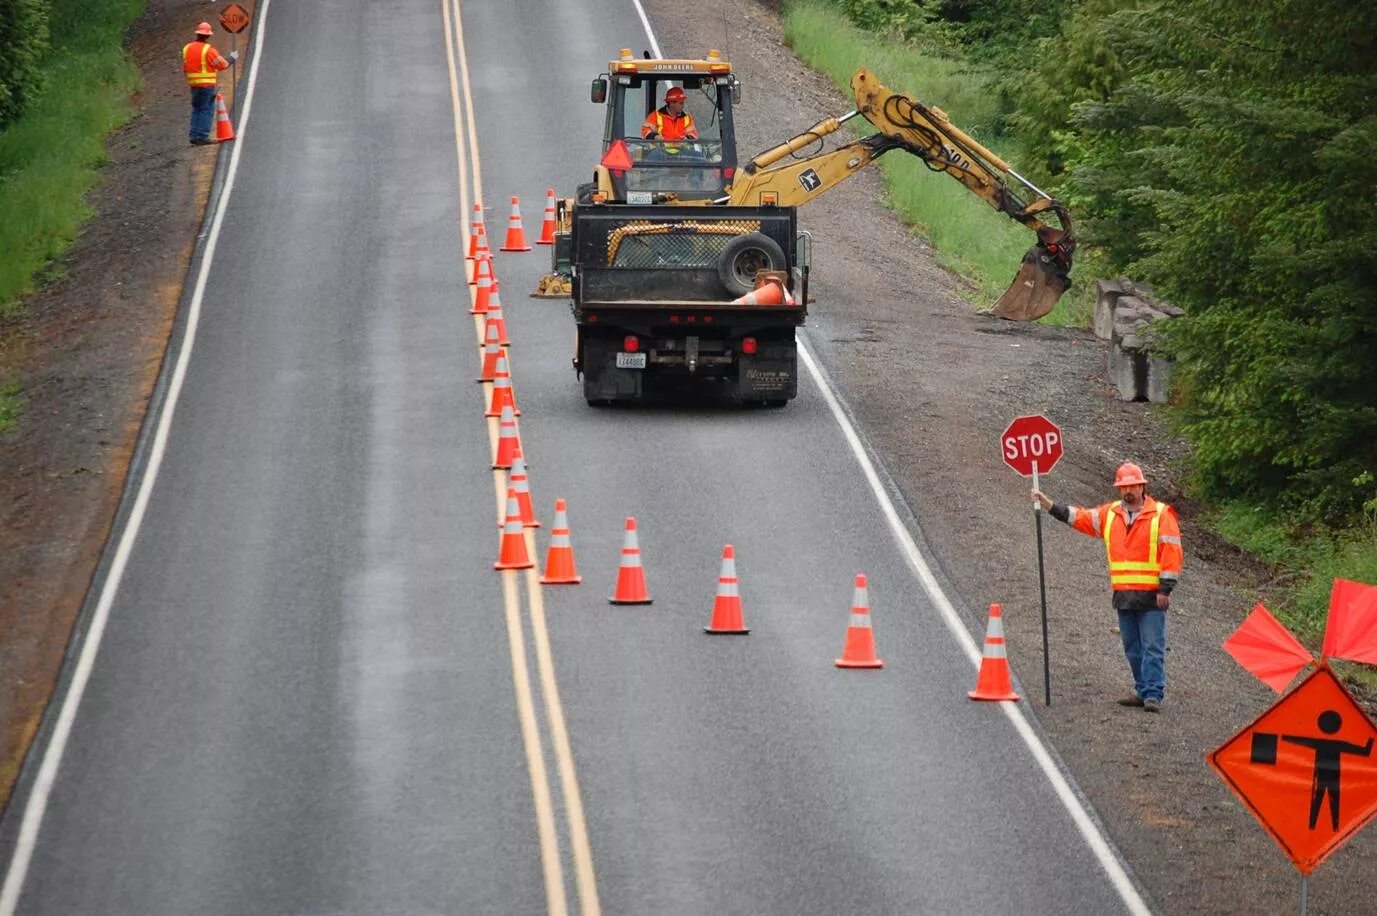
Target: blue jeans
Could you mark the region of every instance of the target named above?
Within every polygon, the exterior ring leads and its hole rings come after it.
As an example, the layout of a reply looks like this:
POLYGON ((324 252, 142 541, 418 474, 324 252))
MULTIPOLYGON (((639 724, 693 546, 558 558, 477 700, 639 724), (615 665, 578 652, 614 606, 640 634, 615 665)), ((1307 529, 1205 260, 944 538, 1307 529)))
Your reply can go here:
POLYGON ((1166 612, 1158 609, 1154 610, 1118 610, 1119 625, 1124 652, 1132 672, 1136 694, 1142 699, 1163 700, 1165 688, 1166 612))
POLYGON ((192 108, 189 135, 189 139, 210 139, 215 109, 216 86, 191 87, 191 104, 192 108))

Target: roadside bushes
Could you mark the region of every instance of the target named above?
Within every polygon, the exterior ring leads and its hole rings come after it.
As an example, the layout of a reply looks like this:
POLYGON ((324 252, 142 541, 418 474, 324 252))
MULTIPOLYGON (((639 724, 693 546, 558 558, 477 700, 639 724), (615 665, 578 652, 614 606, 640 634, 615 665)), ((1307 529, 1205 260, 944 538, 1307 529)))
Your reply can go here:
POLYGON ((48 15, 49 7, 47 0, 0 0, 0 131, 23 113, 28 103, 42 87, 40 64, 49 47, 48 15))

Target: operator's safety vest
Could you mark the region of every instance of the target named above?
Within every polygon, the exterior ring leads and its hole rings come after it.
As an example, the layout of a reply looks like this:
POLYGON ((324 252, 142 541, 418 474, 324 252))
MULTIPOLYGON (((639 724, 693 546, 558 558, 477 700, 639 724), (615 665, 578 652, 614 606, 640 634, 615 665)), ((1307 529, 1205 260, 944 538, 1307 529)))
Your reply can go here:
POLYGON ((215 86, 217 82, 216 71, 227 68, 228 62, 207 42, 194 41, 186 45, 183 50, 183 66, 189 87, 215 86))
POLYGON ((1121 500, 1092 509, 1076 509, 1071 522, 1076 529, 1088 535, 1101 537, 1105 543, 1111 587, 1115 591, 1157 591, 1161 579, 1177 579, 1182 565, 1182 550, 1179 528, 1175 514, 1169 505, 1145 496, 1143 507, 1130 527, 1121 500))
MULTIPOLYGON (((658 139, 665 140, 698 139, 692 116, 686 111, 678 118, 667 117, 667 113, 662 109, 658 109, 643 123, 642 134, 644 138, 652 129, 656 132, 658 139)), ((666 146, 665 150, 670 153, 677 153, 678 147, 666 146)))

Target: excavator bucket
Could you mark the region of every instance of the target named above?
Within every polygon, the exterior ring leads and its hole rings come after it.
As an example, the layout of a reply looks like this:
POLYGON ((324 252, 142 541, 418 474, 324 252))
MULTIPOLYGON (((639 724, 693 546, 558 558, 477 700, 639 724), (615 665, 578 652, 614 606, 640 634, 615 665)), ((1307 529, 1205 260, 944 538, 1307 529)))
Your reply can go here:
POLYGON ((1025 254, 1018 273, 1010 286, 987 313, 1004 319, 1018 321, 1032 321, 1048 315, 1069 285, 1065 268, 1054 259, 1042 245, 1037 244, 1025 254))

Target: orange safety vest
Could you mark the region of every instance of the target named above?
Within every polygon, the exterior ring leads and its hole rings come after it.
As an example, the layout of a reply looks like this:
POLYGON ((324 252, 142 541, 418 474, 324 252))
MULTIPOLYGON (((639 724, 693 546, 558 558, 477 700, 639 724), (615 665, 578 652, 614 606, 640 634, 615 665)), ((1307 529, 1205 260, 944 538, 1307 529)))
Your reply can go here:
POLYGON ((1179 527, 1175 512, 1169 505, 1145 496, 1143 506, 1130 528, 1120 500, 1091 509, 1069 507, 1070 516, 1068 520, 1075 529, 1089 536, 1102 538, 1106 549, 1111 587, 1113 591, 1157 591, 1162 579, 1175 580, 1179 578, 1183 557, 1179 527))
POLYGON ((224 58, 207 42, 194 41, 183 47, 183 67, 189 87, 215 86, 217 82, 217 71, 225 69, 229 66, 229 61, 224 58))
POLYGON ((685 111, 679 118, 668 117, 664 108, 658 109, 649 116, 643 124, 641 137, 645 138, 653 129, 657 134, 660 140, 698 139, 697 132, 691 115, 685 111))

